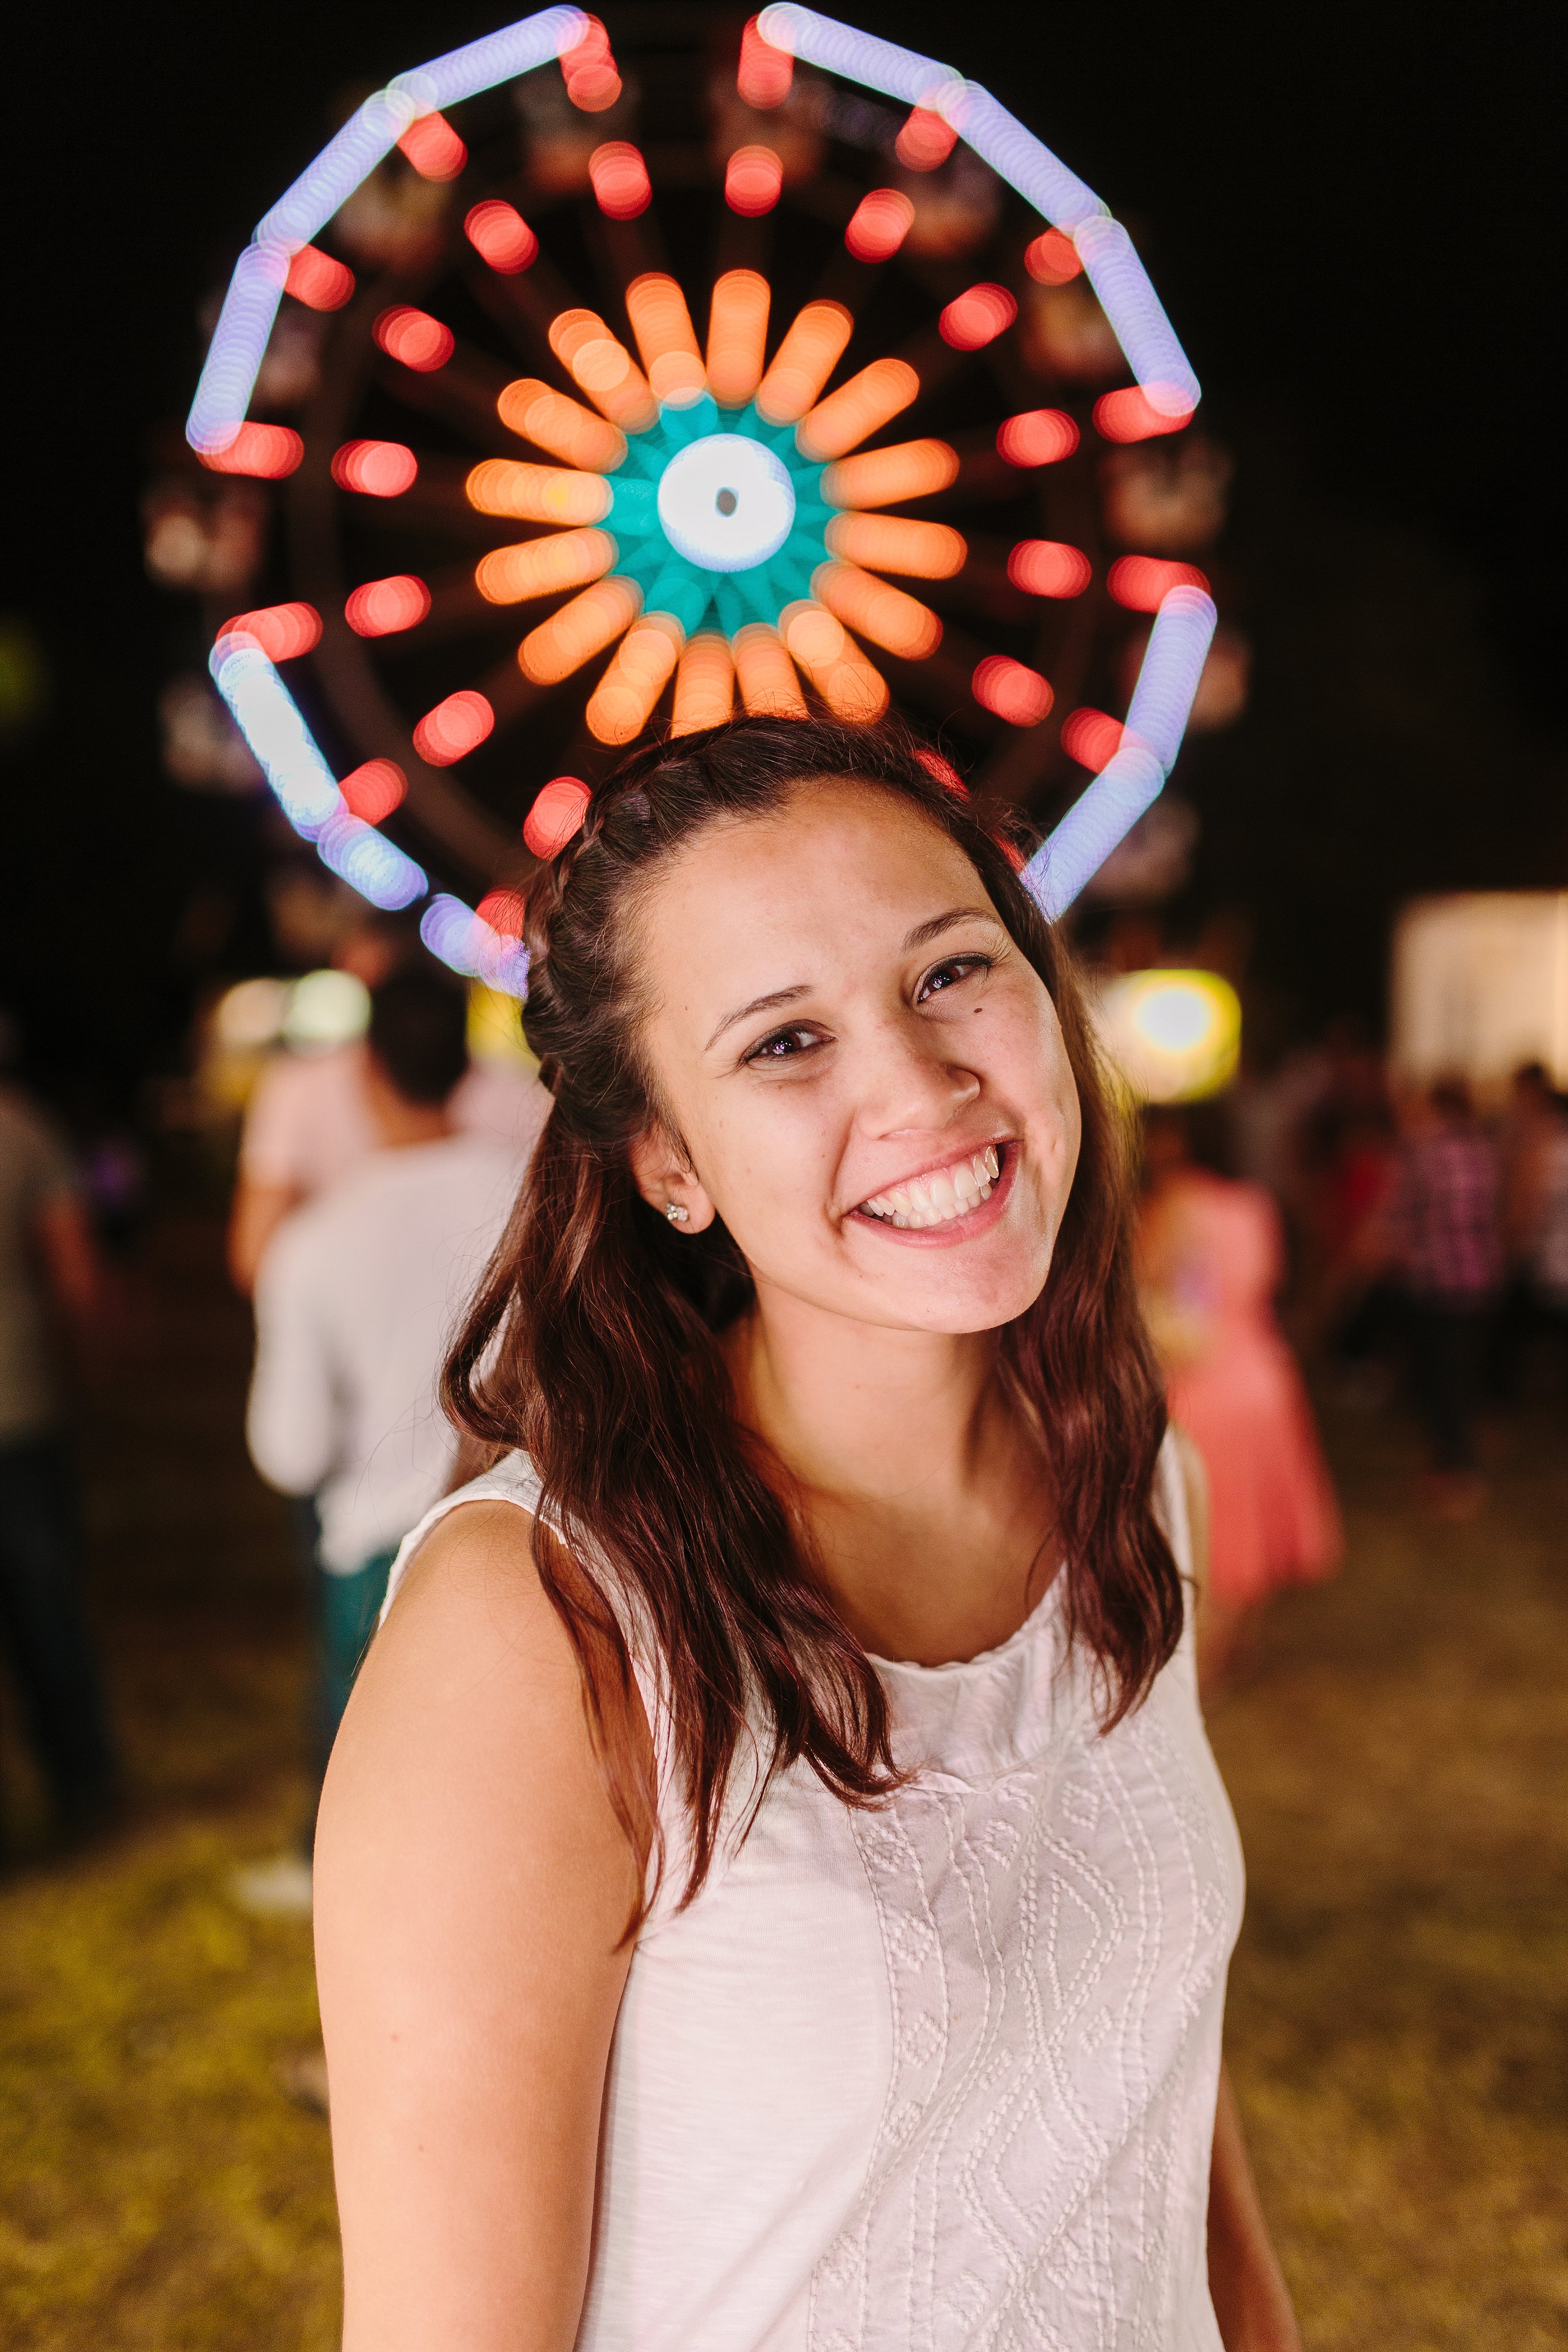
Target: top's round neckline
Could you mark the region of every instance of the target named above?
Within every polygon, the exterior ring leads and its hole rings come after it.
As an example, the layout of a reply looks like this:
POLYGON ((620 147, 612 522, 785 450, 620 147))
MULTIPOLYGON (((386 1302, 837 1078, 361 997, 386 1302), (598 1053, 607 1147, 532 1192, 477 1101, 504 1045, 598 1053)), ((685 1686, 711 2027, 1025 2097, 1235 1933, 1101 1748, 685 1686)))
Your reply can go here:
POLYGON ((1057 1614, 1065 1570, 1064 1561, 1058 1565, 1042 1596, 1017 1629, 1001 1643, 965 1659, 928 1665, 917 1661, 895 1661, 868 1651, 870 1663, 879 1671, 928 1681, 942 1677, 956 1677, 981 1672, 1008 1659, 1028 1644, 1043 1626, 1048 1615, 1057 1614))

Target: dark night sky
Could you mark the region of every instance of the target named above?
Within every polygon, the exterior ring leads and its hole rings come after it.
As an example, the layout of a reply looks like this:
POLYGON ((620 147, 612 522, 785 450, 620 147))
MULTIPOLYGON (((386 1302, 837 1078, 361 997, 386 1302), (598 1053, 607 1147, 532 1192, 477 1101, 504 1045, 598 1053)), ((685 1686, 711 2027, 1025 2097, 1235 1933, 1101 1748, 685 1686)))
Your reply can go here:
MULTIPOLYGON (((1408 890, 1482 881, 1568 885, 1564 749, 1557 697, 1563 561, 1562 368, 1550 327, 1562 275, 1557 121, 1561 64, 1547 8, 1362 5, 942 8, 857 0, 855 20, 946 58, 992 88, 1136 226, 1158 287, 1206 385, 1208 419, 1239 457, 1233 557, 1259 661, 1253 717, 1194 771, 1190 787, 1205 818, 1194 909, 1235 902, 1258 921, 1264 971, 1303 1020, 1351 1001, 1375 1013, 1387 906, 1408 890)), ((7 162, 12 346, 7 604, 35 619, 56 672, 54 716, 6 764, 0 839, 0 994, 21 1003, 41 1055, 106 1054, 124 1070, 168 1047, 181 1003, 166 942, 204 864, 218 854, 205 810, 160 782, 151 724, 170 616, 142 574, 136 509, 148 428, 184 408, 199 359, 194 306, 268 202, 321 142, 332 91, 388 74, 504 20, 494 5, 413 6, 407 0, 225 11, 167 4, 153 13, 32 8, 15 30, 7 162), (66 978, 42 984, 51 949, 65 945, 66 978)))

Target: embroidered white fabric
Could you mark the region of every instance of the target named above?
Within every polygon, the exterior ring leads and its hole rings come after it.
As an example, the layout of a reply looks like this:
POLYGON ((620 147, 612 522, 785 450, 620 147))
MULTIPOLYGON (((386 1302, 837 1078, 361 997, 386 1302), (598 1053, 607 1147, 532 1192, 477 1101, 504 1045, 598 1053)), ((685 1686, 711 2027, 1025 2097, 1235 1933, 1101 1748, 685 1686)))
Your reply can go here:
MULTIPOLYGON (((675 1908, 684 1837, 668 1769, 655 1660, 636 1656, 661 1760, 671 1876, 635 1953, 611 2055, 594 2253, 577 2352, 1220 2352, 1205 2274, 1205 2207, 1226 1975, 1242 1904, 1239 1843, 1197 1710, 1191 1626, 1142 1708, 1102 1738, 1082 1660, 1066 1654, 1056 1585, 1012 1640, 971 1662, 932 1669, 879 1662, 893 1703, 900 1762, 920 1761, 916 1780, 879 1811, 851 1811, 801 1767, 774 1781, 744 1843, 730 1849, 689 1908, 675 1908)), ((527 1462, 516 1455, 429 1513, 401 1549, 391 1590, 430 1525, 462 1501, 502 1498, 531 1510, 539 1492, 527 1462)), ((1190 1552, 1178 1460, 1168 1439, 1160 1472, 1161 1513, 1184 1570, 1190 1552)))

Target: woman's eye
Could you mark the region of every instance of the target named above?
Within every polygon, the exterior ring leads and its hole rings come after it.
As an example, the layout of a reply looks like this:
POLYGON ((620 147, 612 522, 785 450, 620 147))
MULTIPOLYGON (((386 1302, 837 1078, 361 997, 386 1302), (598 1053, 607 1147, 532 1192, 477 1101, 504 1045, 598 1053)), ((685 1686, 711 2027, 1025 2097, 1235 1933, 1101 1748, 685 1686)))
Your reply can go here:
POLYGON ((983 972, 991 970, 992 958, 976 955, 951 959, 934 968, 922 982, 918 1001, 923 1002, 935 993, 943 992, 978 971, 983 972))
POLYGON ((815 1032, 805 1028, 792 1028, 773 1033, 761 1041, 744 1057, 749 1064, 774 1064, 796 1057, 820 1042, 815 1032))

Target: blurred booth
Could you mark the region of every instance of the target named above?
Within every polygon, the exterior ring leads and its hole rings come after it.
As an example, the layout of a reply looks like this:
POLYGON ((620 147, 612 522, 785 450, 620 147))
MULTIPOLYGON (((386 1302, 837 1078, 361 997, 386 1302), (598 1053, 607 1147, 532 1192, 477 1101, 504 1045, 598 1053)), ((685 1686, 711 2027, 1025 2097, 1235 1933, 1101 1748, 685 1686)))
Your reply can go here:
POLYGON ((1419 1087, 1448 1076, 1464 1076, 1482 1098, 1499 1097, 1515 1070, 1531 1061, 1544 1065, 1557 1087, 1568 1087, 1568 893, 1520 891, 1456 894, 1413 902, 1398 918, 1394 936, 1391 977, 1391 1059, 1397 1081, 1419 1087))

